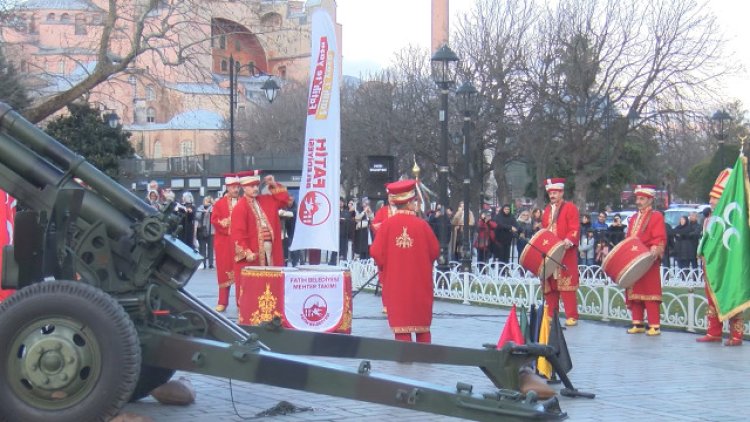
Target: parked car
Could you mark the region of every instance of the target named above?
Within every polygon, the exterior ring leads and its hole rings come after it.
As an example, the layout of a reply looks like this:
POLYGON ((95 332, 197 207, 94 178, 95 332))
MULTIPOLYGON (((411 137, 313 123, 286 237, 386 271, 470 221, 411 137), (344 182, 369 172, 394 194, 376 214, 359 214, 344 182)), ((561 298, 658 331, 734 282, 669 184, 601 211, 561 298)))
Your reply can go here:
MULTIPOLYGON (((612 211, 607 213, 606 223, 609 227, 613 223, 615 215, 620 215, 622 224, 627 226, 629 217, 635 213, 635 210, 621 210, 619 211, 612 211)), ((598 216, 600 212, 591 212, 591 221, 597 221, 598 216)))
POLYGON ((707 204, 688 204, 686 205, 676 205, 669 208, 664 211, 665 222, 672 228, 675 228, 679 223, 680 216, 687 216, 694 212, 698 214, 698 221, 701 227, 704 219, 703 210, 710 206, 707 204))

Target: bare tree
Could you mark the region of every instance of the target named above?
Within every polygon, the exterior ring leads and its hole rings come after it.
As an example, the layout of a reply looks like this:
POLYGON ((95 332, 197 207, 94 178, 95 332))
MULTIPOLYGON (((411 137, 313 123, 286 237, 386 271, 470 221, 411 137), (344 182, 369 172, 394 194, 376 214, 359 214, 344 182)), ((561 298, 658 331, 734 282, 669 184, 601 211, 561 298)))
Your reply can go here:
MULTIPOLYGON (((76 62, 81 75, 76 78, 60 82, 68 85, 50 95, 40 95, 38 100, 22 112, 30 121, 39 122, 78 98, 87 97, 93 90, 100 88, 100 95, 116 97, 115 90, 129 88, 128 76, 137 73, 142 77, 149 77, 142 72, 147 69, 156 83, 169 78, 194 82, 210 81, 212 68, 211 57, 212 38, 219 36, 212 33, 212 16, 221 15, 221 11, 230 6, 221 1, 131 0, 126 1, 110 0, 98 0, 93 2, 104 11, 104 16, 99 23, 81 28, 89 32, 86 37, 72 36, 64 38, 65 59, 76 62)), ((243 16, 251 16, 256 19, 263 10, 260 2, 232 3, 233 10, 243 16)), ((59 75, 50 75, 46 69, 32 69, 29 73, 41 76, 46 80, 37 80, 36 86, 42 87, 48 85, 50 79, 60 79, 59 75)), ((262 28, 268 31, 268 40, 272 43, 285 28, 262 28)), ((25 12, 22 6, 13 10, 14 14, 25 12)), ((256 32, 252 35, 264 36, 264 32, 256 32)))
POLYGON ((486 170, 480 165, 479 177, 473 181, 473 186, 482 186, 486 176, 492 169, 498 188, 497 195, 501 202, 509 203, 511 195, 505 175, 506 165, 520 157, 523 135, 519 128, 528 115, 527 108, 529 92, 526 87, 530 34, 539 15, 531 0, 488 0, 477 1, 473 9, 459 19, 454 39, 456 48, 462 56, 462 77, 472 82, 478 90, 482 105, 476 118, 475 142, 472 147, 477 154, 473 159, 473 163, 481 163, 484 151, 492 151, 492 163, 486 170))
POLYGON ((691 112, 702 105, 703 99, 715 96, 713 82, 731 71, 723 62, 721 33, 713 16, 698 3, 673 0, 642 2, 636 0, 599 2, 594 0, 579 1, 567 0, 559 3, 556 9, 551 9, 546 16, 558 30, 555 34, 559 48, 553 58, 559 74, 564 81, 564 90, 557 92, 557 105, 564 118, 562 158, 575 179, 575 199, 581 206, 585 203, 592 185, 610 170, 611 164, 619 159, 625 143, 629 141, 628 134, 639 127, 653 124, 659 116, 691 112), (636 126, 628 125, 627 117, 638 116, 636 126), (608 110, 615 110, 613 117, 608 110))
MULTIPOLYGON (((305 133, 307 93, 307 86, 301 83, 289 80, 284 84, 283 93, 271 104, 267 104, 265 99, 259 99, 257 104, 237 116, 235 129, 238 153, 250 155, 260 153, 287 154, 296 157, 302 153, 305 133)), ((228 141, 223 141, 223 145, 228 151, 228 141)))

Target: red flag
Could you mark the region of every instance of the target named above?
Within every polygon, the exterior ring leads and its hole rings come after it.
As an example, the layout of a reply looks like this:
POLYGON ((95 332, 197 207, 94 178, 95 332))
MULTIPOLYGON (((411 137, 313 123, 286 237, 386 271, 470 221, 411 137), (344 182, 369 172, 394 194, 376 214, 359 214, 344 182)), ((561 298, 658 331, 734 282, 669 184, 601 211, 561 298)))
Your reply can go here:
MULTIPOLYGON (((15 199, 0 189, 0 251, 3 246, 10 244, 12 241, 15 210, 15 199)), ((0 289, 0 303, 14 292, 13 290, 4 290, 0 289)), ((0 271, 2 268, 2 256, 0 253, 0 271)))
POLYGON ((524 344, 524 337, 519 324, 516 312, 516 306, 513 305, 497 344, 498 349, 502 347, 506 342, 511 341, 519 345, 524 344))

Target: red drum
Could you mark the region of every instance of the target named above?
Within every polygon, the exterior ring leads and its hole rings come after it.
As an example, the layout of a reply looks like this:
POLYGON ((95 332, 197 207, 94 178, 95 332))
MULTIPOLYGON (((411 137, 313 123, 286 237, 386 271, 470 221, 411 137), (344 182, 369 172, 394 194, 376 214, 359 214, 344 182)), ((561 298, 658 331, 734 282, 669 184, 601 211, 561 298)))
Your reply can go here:
POLYGON ((542 279, 545 280, 552 275, 560 266, 558 263, 562 261, 565 251, 565 243, 552 232, 546 229, 540 229, 529 241, 525 247, 520 257, 519 262, 521 266, 535 274, 542 279), (543 260, 541 251, 547 257, 543 260))
POLYGON ((614 247, 602 262, 602 270, 621 287, 626 288, 630 288, 646 273, 653 263, 655 259, 648 248, 636 237, 628 237, 614 247))

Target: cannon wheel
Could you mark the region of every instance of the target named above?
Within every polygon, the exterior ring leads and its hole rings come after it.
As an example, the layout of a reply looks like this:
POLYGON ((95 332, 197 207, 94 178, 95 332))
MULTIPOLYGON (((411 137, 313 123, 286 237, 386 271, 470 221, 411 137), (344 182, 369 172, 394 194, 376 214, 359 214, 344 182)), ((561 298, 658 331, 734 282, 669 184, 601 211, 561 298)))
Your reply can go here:
POLYGON ((115 416, 131 396, 136 383, 141 361, 139 341, 134 325, 126 312, 113 298, 100 290, 83 282, 61 281, 49 281, 34 284, 18 291, 0 306, 0 420, 47 421, 105 421, 115 416))
POLYGON ((174 374, 176 370, 142 364, 138 381, 132 395, 130 401, 133 402, 137 401, 147 396, 156 388, 164 384, 170 380, 174 374))

